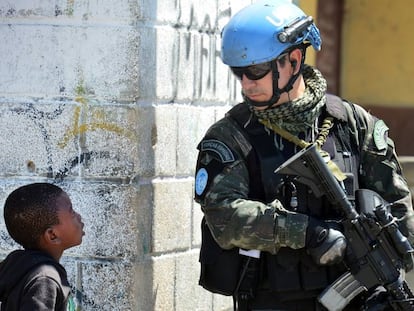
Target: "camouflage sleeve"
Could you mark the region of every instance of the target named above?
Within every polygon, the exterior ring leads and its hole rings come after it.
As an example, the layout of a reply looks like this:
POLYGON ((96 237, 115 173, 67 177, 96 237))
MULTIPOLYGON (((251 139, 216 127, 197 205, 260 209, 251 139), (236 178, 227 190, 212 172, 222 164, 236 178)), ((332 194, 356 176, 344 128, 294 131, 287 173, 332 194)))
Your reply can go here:
POLYGON ((360 187, 367 188, 373 190, 380 194, 385 200, 392 204, 392 214, 399 219, 401 219, 400 226, 401 231, 407 236, 413 245, 414 239, 414 216, 410 191, 400 165, 392 139, 388 137, 388 127, 384 122, 365 111, 362 107, 355 105, 356 110, 362 118, 363 124, 364 140, 362 146, 360 180, 360 187))
POLYGON ((250 146, 242 134, 238 135, 238 129, 229 121, 224 119, 212 126, 198 147, 199 151, 195 181, 195 199, 200 204, 207 223, 213 236, 218 244, 225 249, 236 247, 247 249, 256 249, 272 253, 276 253, 280 247, 287 246, 293 248, 303 248, 305 243, 305 234, 309 216, 286 211, 278 200, 268 204, 248 199, 249 187, 249 175, 247 165, 245 160, 250 146))

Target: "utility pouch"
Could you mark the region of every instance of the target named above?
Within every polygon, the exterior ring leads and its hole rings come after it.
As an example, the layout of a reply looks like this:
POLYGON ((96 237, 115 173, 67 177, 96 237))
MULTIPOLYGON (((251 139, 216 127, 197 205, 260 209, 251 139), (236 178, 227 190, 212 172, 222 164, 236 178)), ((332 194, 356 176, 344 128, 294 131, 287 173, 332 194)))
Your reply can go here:
POLYGON ((199 260, 201 268, 199 283, 202 287, 210 292, 228 296, 232 296, 237 286, 240 274, 240 270, 242 262, 242 256, 239 255, 239 249, 235 248, 228 250, 222 249, 215 241, 208 227, 204 218, 203 219, 201 225, 202 241, 199 260))

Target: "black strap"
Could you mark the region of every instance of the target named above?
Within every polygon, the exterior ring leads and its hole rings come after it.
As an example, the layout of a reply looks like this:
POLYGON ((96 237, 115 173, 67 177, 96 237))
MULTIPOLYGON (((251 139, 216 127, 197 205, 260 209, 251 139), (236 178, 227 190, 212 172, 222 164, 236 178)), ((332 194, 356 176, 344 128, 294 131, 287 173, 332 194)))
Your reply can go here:
POLYGON ((259 259, 247 256, 245 256, 245 262, 241 271, 239 280, 237 286, 233 295, 233 303, 234 311, 247 311, 249 301, 254 298, 255 294, 254 291, 257 285, 259 278, 259 259))
POLYGON ((358 114, 357 112, 354 104, 346 101, 350 106, 353 112, 354 118, 356 122, 358 130, 358 140, 359 154, 362 154, 363 138, 362 132, 361 130, 363 127, 358 114))

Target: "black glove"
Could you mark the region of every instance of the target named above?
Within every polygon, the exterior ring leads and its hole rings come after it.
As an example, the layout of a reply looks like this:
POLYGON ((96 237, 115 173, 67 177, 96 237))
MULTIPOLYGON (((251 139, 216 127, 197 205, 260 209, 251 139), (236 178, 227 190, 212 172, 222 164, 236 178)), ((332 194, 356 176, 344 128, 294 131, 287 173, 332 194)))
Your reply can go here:
POLYGON ((309 254, 318 265, 328 265, 340 262, 344 256, 347 244, 344 235, 338 230, 331 227, 325 222, 316 219, 312 217, 309 217, 308 227, 306 234, 306 243, 305 245, 309 254))

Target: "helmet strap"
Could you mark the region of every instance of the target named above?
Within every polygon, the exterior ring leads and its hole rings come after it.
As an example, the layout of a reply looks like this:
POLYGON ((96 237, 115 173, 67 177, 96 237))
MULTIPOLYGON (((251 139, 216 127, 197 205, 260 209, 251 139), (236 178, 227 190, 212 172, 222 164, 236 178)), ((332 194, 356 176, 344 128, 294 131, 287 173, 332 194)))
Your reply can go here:
POLYGON ((249 105, 251 105, 257 107, 266 107, 268 110, 272 105, 278 101, 282 93, 287 92, 289 92, 292 88, 294 83, 297 79, 301 71, 299 70, 296 74, 291 77, 286 85, 286 86, 281 89, 280 90, 278 86, 279 72, 277 66, 276 61, 272 61, 271 64, 272 78, 272 82, 273 92, 272 96, 268 101, 264 102, 260 102, 251 100, 246 96, 243 94, 244 101, 249 105))
POLYGON ((275 60, 271 61, 272 80, 273 88, 273 92, 272 96, 269 101, 263 102, 259 102, 251 100, 246 96, 242 94, 244 101, 249 105, 257 107, 266 107, 267 110, 272 107, 274 103, 276 103, 279 99, 281 94, 285 92, 289 92, 293 87, 293 85, 299 76, 301 74, 305 59, 306 48, 310 45, 307 44, 303 44, 301 49, 302 51, 302 55, 301 59, 300 68, 296 74, 292 75, 287 83, 283 88, 279 89, 278 85, 279 73, 277 66, 277 61, 275 60))
POLYGON ((277 66, 275 59, 274 61, 271 61, 272 81, 273 92, 272 97, 268 100, 270 101, 260 102, 251 100, 246 96, 242 93, 243 98, 246 103, 251 106, 260 107, 267 107, 267 109, 271 107, 274 103, 278 101, 282 92, 281 91, 278 87, 279 72, 277 66))

